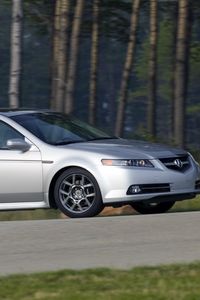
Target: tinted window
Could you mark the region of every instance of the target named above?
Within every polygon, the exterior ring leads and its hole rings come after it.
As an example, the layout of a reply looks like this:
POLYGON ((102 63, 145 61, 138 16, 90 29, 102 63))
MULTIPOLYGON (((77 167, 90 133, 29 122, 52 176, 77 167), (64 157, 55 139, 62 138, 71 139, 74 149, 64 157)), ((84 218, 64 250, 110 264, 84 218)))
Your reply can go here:
POLYGON ((0 121, 0 149, 7 149, 7 140, 12 139, 20 138, 22 139, 24 138, 23 135, 22 135, 10 126, 9 125, 5 123, 0 121))
POLYGON ((60 145, 75 142, 81 142, 96 139, 106 138, 110 138, 109 135, 87 124, 75 119, 66 116, 62 114, 56 113, 32 113, 34 114, 28 113, 30 114, 25 114, 13 116, 12 119, 13 119, 43 141, 50 144, 56 145, 60 145))

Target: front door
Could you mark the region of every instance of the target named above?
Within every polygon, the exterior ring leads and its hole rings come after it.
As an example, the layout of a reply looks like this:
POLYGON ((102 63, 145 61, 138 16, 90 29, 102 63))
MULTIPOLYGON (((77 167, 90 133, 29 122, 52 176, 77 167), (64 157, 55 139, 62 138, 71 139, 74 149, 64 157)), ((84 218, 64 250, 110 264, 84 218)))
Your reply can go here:
POLYGON ((17 150, 9 150, 6 144, 8 139, 12 139, 16 138, 25 139, 23 135, 17 131, 12 127, 4 122, 0 121, 0 207, 2 203, 6 204, 7 203, 32 202, 38 202, 43 201, 43 197, 42 168, 41 155, 39 149, 34 145, 31 146, 30 150, 24 152, 17 150))

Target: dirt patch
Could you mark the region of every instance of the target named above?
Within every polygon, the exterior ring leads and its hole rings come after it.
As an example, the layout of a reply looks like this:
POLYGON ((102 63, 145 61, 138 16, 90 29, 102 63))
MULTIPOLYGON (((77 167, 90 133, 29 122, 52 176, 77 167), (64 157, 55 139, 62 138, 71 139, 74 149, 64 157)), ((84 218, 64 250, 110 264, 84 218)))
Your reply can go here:
POLYGON ((124 205, 126 206, 118 207, 120 208, 107 207, 104 208, 100 215, 107 215, 105 216, 112 215, 116 215, 131 214, 135 214, 135 213, 134 209, 130 206, 128 205, 124 205))

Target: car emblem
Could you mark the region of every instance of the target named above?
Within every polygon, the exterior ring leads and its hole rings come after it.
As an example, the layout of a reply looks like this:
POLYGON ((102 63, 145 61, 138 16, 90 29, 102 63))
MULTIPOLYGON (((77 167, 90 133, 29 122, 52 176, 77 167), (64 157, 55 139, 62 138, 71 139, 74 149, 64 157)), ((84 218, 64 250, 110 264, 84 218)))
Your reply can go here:
POLYGON ((174 161, 174 165, 175 165, 180 168, 182 168, 183 164, 181 160, 179 159, 175 159, 174 161))

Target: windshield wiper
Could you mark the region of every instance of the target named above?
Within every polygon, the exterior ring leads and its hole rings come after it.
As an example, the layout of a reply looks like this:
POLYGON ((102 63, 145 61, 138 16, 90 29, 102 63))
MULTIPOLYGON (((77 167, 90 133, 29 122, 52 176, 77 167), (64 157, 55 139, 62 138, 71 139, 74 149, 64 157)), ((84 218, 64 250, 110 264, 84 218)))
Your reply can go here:
POLYGON ((117 137, 113 136, 109 137, 101 137, 93 138, 86 140, 71 140, 73 141, 65 140, 66 139, 60 140, 58 141, 53 144, 54 145, 58 146, 59 145, 64 145, 76 143, 88 142, 93 141, 99 140, 112 139, 118 139, 117 137))
POLYGON ((89 139, 86 141, 91 141, 100 140, 113 139, 118 139, 118 137, 114 136, 110 136, 112 137, 100 137, 89 139))
POLYGON ((59 145, 66 145, 70 144, 77 143, 85 142, 85 140, 76 140, 72 141, 66 140, 61 140, 56 142, 52 145, 58 146, 59 145))

